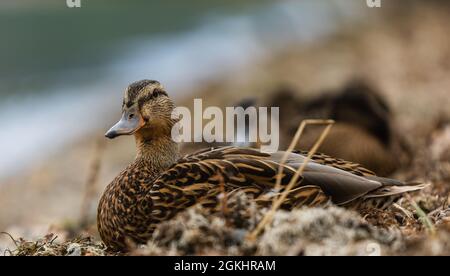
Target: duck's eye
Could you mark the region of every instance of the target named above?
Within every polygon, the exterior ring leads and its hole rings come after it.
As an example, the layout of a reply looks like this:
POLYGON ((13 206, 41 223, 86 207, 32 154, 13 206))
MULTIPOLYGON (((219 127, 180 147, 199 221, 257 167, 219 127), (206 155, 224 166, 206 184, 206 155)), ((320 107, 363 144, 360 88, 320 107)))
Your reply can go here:
POLYGON ((128 119, 130 120, 134 118, 135 114, 131 113, 133 114, 129 114, 128 119))

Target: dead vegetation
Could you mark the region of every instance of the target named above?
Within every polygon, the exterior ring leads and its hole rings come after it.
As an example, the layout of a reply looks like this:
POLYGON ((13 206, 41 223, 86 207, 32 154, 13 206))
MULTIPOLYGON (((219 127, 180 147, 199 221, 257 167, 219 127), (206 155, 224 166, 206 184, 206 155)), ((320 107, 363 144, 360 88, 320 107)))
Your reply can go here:
POLYGON ((5 256, 100 256, 109 255, 105 249, 104 245, 99 242, 95 242, 89 237, 71 239, 70 241, 61 242, 57 242, 58 236, 51 234, 46 235, 46 236, 35 241, 27 241, 21 238, 15 239, 7 233, 3 233, 9 236, 14 243, 16 248, 12 249, 7 249, 3 252, 5 256))
MULTIPOLYGON (((421 220, 421 214, 407 201, 400 202, 402 209, 394 206, 387 211, 367 210, 361 215, 353 211, 333 206, 322 208, 305 208, 289 212, 281 210, 275 211, 271 222, 266 225, 262 234, 253 240, 247 238, 267 211, 267 209, 258 209, 252 201, 242 194, 237 197, 238 207, 235 213, 226 215, 220 212, 211 214, 198 206, 187 210, 173 219, 163 223, 156 229, 152 238, 146 245, 137 247, 127 254, 135 255, 297 255, 450 255, 450 236, 449 211, 438 209, 426 215, 437 229, 431 232, 421 220)), ((108 252, 102 243, 93 241, 92 238, 77 238, 61 242, 52 233, 36 241, 14 240, 16 248, 4 252, 5 255, 46 255, 83 256, 114 255, 118 253, 108 252)), ((415 196, 414 201, 418 202, 429 203, 430 198, 426 199, 420 194, 415 196)))

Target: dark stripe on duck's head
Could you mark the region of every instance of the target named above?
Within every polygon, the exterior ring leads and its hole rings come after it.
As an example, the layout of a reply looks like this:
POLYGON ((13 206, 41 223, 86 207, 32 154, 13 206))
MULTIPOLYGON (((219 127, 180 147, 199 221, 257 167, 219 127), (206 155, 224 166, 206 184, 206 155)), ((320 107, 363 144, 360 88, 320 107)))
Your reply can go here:
POLYGON ((168 96, 167 92, 166 92, 161 88, 154 88, 152 93, 148 93, 138 98, 138 106, 141 107, 147 102, 156 98, 163 95, 164 96, 168 96))
POLYGON ((129 108, 136 103, 136 101, 142 98, 149 100, 163 94, 167 95, 162 86, 158 81, 154 80, 141 80, 133 83, 129 85, 126 91, 124 96, 123 105, 129 108))

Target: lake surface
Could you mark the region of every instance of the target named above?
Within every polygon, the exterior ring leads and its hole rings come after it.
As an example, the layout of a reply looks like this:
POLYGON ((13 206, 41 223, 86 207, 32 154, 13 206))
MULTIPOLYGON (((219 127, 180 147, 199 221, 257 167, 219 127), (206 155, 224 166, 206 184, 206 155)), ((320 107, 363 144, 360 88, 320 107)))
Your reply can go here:
POLYGON ((226 0, 216 1, 197 0, 191 1, 128 1, 126 6, 116 1, 97 1, 89 0, 78 10, 65 8, 60 1, 42 1, 42 5, 34 3, 29 6, 15 5, 8 1, 0 5, 0 61, 0 123, 2 127, 0 138, 0 177, 16 174, 36 159, 44 158, 64 145, 83 136, 86 132, 101 128, 106 129, 112 121, 107 117, 111 110, 119 108, 123 91, 127 84, 138 79, 148 78, 160 80, 173 96, 193 88, 198 82, 227 74, 265 58, 285 47, 314 41, 334 31, 343 20, 360 20, 365 1, 351 0, 323 1, 246 1, 245 6, 239 1, 226 0))

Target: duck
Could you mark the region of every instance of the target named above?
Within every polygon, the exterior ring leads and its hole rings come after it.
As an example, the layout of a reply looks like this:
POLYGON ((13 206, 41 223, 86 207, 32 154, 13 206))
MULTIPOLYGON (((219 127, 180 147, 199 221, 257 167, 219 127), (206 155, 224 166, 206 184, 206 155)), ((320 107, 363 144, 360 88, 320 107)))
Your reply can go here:
POLYGON ((205 149, 183 156, 179 154, 178 144, 171 138, 171 130, 179 120, 172 115, 175 105, 162 85, 156 80, 141 80, 131 84, 126 88, 123 99, 121 119, 106 132, 105 136, 110 139, 127 135, 134 136, 137 150, 135 160, 124 169, 105 189, 98 204, 97 221, 98 232, 105 245, 113 251, 128 251, 131 245, 145 244, 151 238, 154 231, 159 224, 174 217, 179 213, 195 205, 214 210, 219 204, 219 195, 223 192, 231 194, 237 191, 247 194, 258 203, 263 204, 267 194, 273 193, 277 178, 281 170, 281 193, 291 180, 300 166, 306 162, 305 169, 281 207, 288 209, 334 204, 351 208, 361 208, 366 205, 382 208, 391 204, 405 193, 421 190, 426 186, 418 183, 409 184, 397 180, 379 177, 369 170, 357 164, 338 159, 319 153, 313 155, 311 162, 307 161, 306 152, 296 151, 288 153, 281 151, 266 153, 258 149, 232 146, 205 149), (287 157, 286 162, 281 161, 285 153, 287 157))
MULTIPOLYGON (((272 91, 267 99, 263 100, 261 104, 265 106, 278 106, 280 110, 280 128, 283 133, 280 140, 282 145, 288 145, 302 120, 311 118, 318 119, 331 119, 336 122, 327 139, 320 148, 320 152, 339 158, 354 162, 362 165, 379 175, 384 176, 391 175, 400 169, 409 165, 412 159, 412 148, 399 130, 395 123, 395 115, 388 103, 377 88, 365 79, 354 78, 350 80, 338 89, 320 92, 318 96, 308 97, 303 93, 292 87, 284 85, 280 85, 272 91)), ((321 126, 309 126, 296 147, 299 151, 311 148, 323 130, 321 126)))

